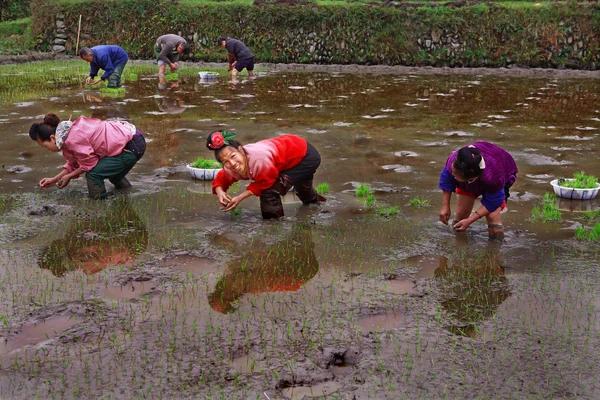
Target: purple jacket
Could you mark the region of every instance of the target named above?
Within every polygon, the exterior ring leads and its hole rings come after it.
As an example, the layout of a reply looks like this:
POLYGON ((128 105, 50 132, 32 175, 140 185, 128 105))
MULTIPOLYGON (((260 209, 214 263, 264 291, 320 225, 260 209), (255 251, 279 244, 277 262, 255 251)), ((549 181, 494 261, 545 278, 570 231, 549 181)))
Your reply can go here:
POLYGON ((505 150, 493 144, 486 142, 476 142, 471 144, 480 151, 485 164, 478 179, 471 183, 457 181, 452 174, 452 165, 457 156, 458 150, 457 150, 449 156, 441 173, 438 188, 444 191, 455 192, 457 187, 472 194, 477 197, 482 196, 481 202, 490 213, 494 211, 501 206, 506 198, 504 188, 512 186, 516 180, 516 176, 518 169, 512 156, 505 150))

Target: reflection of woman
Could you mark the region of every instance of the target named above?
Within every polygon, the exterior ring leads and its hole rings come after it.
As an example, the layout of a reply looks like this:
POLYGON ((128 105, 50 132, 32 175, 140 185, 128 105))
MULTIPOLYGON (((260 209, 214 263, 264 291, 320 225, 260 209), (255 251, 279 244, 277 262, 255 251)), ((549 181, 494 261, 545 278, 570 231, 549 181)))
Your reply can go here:
POLYGON ((502 239, 504 235, 504 229, 500 216, 501 210, 505 208, 506 202, 510 195, 508 190, 515 182, 518 171, 515 161, 507 151, 493 144, 485 142, 476 142, 471 145, 457 150, 448 158, 440 176, 439 187, 443 192, 440 220, 447 225, 451 214, 450 203, 452 191, 457 193, 457 209, 453 223, 453 227, 458 231, 464 231, 474 222, 480 218, 486 217, 490 239, 502 239), (482 206, 472 212, 475 200, 480 195, 482 206))
POLYGON ((482 254, 476 254, 462 255, 460 259, 454 262, 451 268, 448 267, 446 258, 441 261, 439 267, 435 271, 435 276, 441 278, 443 282, 448 282, 448 286, 451 297, 442 303, 442 306, 464 325, 452 329, 462 334, 474 333, 477 323, 491 317, 501 303, 509 297, 510 293, 504 271, 495 248, 482 254))
POLYGON ((319 266, 314 251, 314 244, 312 240, 312 233, 309 226, 303 225, 295 225, 292 229, 292 235, 284 241, 271 246, 266 246, 262 243, 258 243, 240 259, 229 265, 229 272, 219 280, 214 290, 209 296, 209 302, 212 308, 219 312, 226 313, 233 310, 233 303, 244 294, 255 294, 267 292, 280 292, 295 291, 312 278, 318 271, 319 266))
POLYGON ((62 276, 69 271, 80 269, 89 275, 97 272, 111 265, 121 265, 132 261, 144 251, 148 243, 148 233, 142 221, 128 202, 125 197, 117 197, 106 212, 101 215, 91 218, 79 217, 66 233, 64 238, 53 241, 50 245, 43 249, 39 259, 39 267, 50 270, 54 275, 62 276))

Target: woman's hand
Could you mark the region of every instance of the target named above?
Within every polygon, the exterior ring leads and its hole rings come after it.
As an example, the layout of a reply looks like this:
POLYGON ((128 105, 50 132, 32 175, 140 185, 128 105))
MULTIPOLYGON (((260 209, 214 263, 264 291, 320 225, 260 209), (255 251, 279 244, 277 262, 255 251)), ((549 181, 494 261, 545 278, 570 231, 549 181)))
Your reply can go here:
POLYGON ((449 205, 443 204, 439 214, 439 219, 442 223, 447 224, 448 224, 451 214, 451 209, 449 205))
POLYGON ((239 195, 230 199, 230 200, 221 210, 225 212, 230 211, 238 206, 245 197, 239 195))
POLYGON ((471 222, 468 218, 460 221, 453 225, 453 228, 457 231, 464 231, 470 226, 471 222))
POLYGON ((56 186, 61 189, 67 186, 69 183, 71 179, 68 175, 65 175, 58 179, 57 183, 56 181, 56 186))
POLYGON ((58 179, 55 177, 51 178, 43 178, 39 183, 40 187, 45 188, 51 187, 52 186, 56 183, 58 179))
POLYGON ((230 202, 232 200, 230 196, 223 190, 219 187, 218 187, 216 191, 219 203, 222 205, 220 206, 226 207, 230 202))

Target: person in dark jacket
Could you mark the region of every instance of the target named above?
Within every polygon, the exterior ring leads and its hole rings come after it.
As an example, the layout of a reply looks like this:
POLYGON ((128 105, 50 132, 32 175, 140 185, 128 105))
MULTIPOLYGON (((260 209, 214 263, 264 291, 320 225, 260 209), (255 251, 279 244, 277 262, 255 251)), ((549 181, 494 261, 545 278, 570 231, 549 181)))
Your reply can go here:
POLYGON ((101 45, 90 48, 86 47, 81 48, 78 55, 85 61, 90 63, 90 71, 89 76, 86 80, 86 84, 96 84, 102 81, 108 80, 107 88, 117 88, 121 86, 121 78, 124 68, 128 61, 128 54, 121 47, 114 45, 101 45), (99 78, 93 79, 97 76, 99 69, 104 70, 104 74, 99 78))
POLYGON ((154 48, 155 52, 155 56, 158 62, 159 70, 159 78, 164 78, 166 65, 169 65, 171 74, 172 73, 176 72, 179 65, 178 63, 180 54, 189 54, 190 50, 186 41, 183 37, 173 34, 166 34, 158 38, 154 48))
POLYGON ((229 66, 228 70, 232 70, 232 79, 236 81, 238 73, 242 71, 245 68, 248 72, 249 78, 254 76, 253 68, 254 70, 254 55, 242 41, 228 37, 219 37, 217 40, 217 45, 228 50, 228 60, 229 66))

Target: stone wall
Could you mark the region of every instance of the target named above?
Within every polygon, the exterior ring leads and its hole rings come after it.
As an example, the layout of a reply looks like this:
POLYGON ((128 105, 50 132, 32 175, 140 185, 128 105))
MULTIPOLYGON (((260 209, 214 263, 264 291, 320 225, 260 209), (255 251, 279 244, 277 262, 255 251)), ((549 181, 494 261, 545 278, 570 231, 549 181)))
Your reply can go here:
POLYGON ((192 48, 191 60, 224 61, 223 51, 215 47, 214 40, 222 35, 240 38, 255 52, 257 62, 291 63, 417 65, 461 67, 499 67, 515 65, 538 67, 596 69, 600 64, 600 6, 572 3, 559 6, 552 5, 542 10, 526 8, 480 5, 453 9, 427 8, 405 10, 386 7, 255 7, 229 6, 225 3, 217 6, 187 7, 171 2, 150 2, 145 6, 142 0, 132 3, 115 3, 116 11, 105 5, 98 8, 98 3, 83 1, 57 8, 42 6, 39 14, 34 14, 34 26, 42 27, 38 33, 46 36, 54 51, 73 53, 76 45, 79 15, 84 14, 79 47, 110 43, 118 44, 127 50, 131 58, 153 58, 152 47, 158 35, 171 32, 187 38, 192 48), (133 3, 139 8, 129 10, 133 3))

